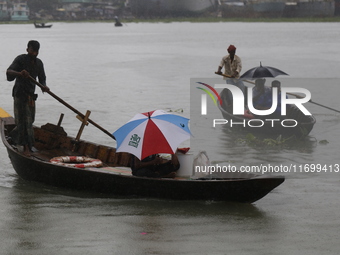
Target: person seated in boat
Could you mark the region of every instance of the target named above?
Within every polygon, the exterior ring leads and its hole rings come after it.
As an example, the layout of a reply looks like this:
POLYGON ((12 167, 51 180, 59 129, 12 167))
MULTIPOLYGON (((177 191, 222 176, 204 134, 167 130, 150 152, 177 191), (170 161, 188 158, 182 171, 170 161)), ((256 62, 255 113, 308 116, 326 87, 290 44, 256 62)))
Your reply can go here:
MULTIPOLYGON (((275 111, 272 114, 264 116, 266 117, 279 118, 281 117, 281 85, 280 81, 274 80, 271 85, 271 88, 265 86, 265 79, 257 79, 255 82, 255 86, 253 89, 253 105, 255 109, 262 110, 266 110, 271 108, 273 103, 272 96, 272 88, 276 87, 277 89, 278 87, 277 103, 275 111)), ((258 117, 264 117, 262 116, 255 116, 258 117)))
MULTIPOLYGON (((265 86, 265 84, 266 80, 262 78, 260 79, 256 79, 255 82, 255 86, 252 91, 253 97, 253 105, 255 109, 260 110, 266 110, 272 107, 272 92, 270 88, 265 86)), ((262 117, 264 116, 260 116, 250 113, 249 110, 246 110, 246 114, 248 115, 250 114, 255 117, 262 117)))
POLYGON ((118 17, 116 15, 115 17, 115 26, 118 27, 122 26, 122 23, 120 22, 118 17))
POLYGON ((275 88, 277 88, 278 92, 277 97, 277 107, 274 113, 276 115, 280 115, 281 113, 281 84, 278 80, 274 80, 271 85, 272 89, 275 88))
POLYGON ((255 82, 255 86, 253 89, 253 105, 256 109, 261 110, 269 109, 270 108, 272 104, 271 89, 265 85, 266 80, 262 78, 260 79, 256 79, 255 82))
MULTIPOLYGON (((281 117, 281 82, 277 80, 273 80, 271 86, 272 88, 276 87, 278 90, 278 94, 277 107, 274 113, 273 112, 274 116, 281 117)), ((289 105, 285 106, 288 108, 289 108, 289 105)), ((288 98, 287 94, 286 97, 287 98, 288 98)))
MULTIPOLYGON (((241 69, 242 71, 242 62, 240 57, 236 55, 236 48, 234 45, 230 45, 227 50, 229 54, 223 57, 216 73, 221 75, 222 73, 222 68, 224 68, 224 75, 229 77, 224 77, 224 80, 225 78, 227 84, 231 84, 236 86, 240 88, 242 91, 244 95, 245 91, 245 86, 241 80, 239 80, 241 69)), ((228 104, 232 104, 232 95, 228 89, 228 91, 227 100, 228 104)))
POLYGON ((142 160, 140 160, 135 156, 131 154, 130 165, 132 171, 132 175, 137 176, 143 177, 162 178, 174 178, 178 169, 179 169, 180 165, 178 158, 176 154, 172 154, 170 160, 165 159, 161 157, 157 154, 154 154, 145 158, 142 160))

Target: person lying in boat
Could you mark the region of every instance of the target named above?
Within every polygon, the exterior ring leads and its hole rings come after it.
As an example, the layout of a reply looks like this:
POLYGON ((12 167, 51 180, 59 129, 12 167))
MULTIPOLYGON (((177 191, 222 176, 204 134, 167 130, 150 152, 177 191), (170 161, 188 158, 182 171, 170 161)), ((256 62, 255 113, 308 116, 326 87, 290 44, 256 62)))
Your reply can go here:
POLYGON ((171 178, 175 177, 176 173, 180 166, 177 156, 174 154, 171 155, 171 160, 164 159, 157 154, 155 154, 142 159, 144 160, 139 160, 135 155, 131 155, 130 165, 132 172, 134 176, 146 177, 159 178, 171 178))

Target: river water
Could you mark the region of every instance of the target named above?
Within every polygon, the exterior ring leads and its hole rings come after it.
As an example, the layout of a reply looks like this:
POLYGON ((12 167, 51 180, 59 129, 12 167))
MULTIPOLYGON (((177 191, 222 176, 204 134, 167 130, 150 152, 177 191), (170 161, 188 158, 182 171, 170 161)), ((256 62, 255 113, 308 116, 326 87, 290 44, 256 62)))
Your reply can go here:
MULTIPOLYGON (((305 107, 316 116, 317 122, 309 136, 302 140, 293 140, 274 146, 260 143, 254 144, 248 143, 244 133, 233 132, 223 127, 216 127, 213 131, 215 135, 211 137, 207 133, 194 134, 197 140, 206 137, 204 149, 214 163, 241 165, 289 165, 326 166, 323 171, 309 171, 278 173, 286 176, 286 181, 267 196, 251 205, 206 201, 173 201, 153 199, 107 198, 97 194, 83 193, 54 188, 21 180, 12 168, 4 146, 0 146, 0 234, 1 254, 238 254, 279 254, 337 254, 340 249, 339 239, 340 211, 340 172, 331 171, 339 162, 339 144, 340 115, 333 111, 310 103, 305 107)), ((92 110, 91 118, 106 129, 113 132, 136 113, 159 109, 171 110, 190 118, 190 78, 217 78, 214 73, 229 44, 234 44, 243 62, 243 72, 260 64, 274 66, 288 73, 295 83, 311 92, 313 101, 339 110, 340 52, 339 48, 340 28, 338 23, 241 23, 130 23, 116 29, 112 23, 55 23, 51 29, 34 29, 33 25, 0 25, 1 59, 0 68, 4 72, 1 80, 0 107, 13 114, 11 92, 13 84, 6 81, 5 71, 15 56, 25 52, 27 41, 31 39, 39 40, 41 44, 40 57, 44 62, 48 85, 53 92, 80 111, 92 110)), ((39 92, 35 125, 57 123, 60 113, 66 113, 63 124, 67 134, 75 136, 80 126, 73 113, 48 95, 39 92)), ((98 130, 90 126, 85 129, 82 138, 98 143, 115 145, 114 141, 98 130)))

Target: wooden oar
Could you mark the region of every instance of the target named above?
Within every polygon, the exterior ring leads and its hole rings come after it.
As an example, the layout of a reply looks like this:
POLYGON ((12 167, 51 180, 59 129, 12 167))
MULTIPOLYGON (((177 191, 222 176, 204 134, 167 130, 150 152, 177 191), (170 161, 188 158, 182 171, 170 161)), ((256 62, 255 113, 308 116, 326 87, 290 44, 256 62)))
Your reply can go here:
MULTIPOLYGON (((224 73, 219 73, 215 72, 215 74, 223 76, 227 78, 235 78, 233 77, 228 75, 222 74, 224 73)), ((247 80, 243 80, 243 81, 253 84, 255 84, 255 82, 247 80)))
MULTIPOLYGON (((327 106, 322 105, 311 100, 309 102, 322 107, 326 108, 330 110, 332 110, 336 112, 340 113, 340 111, 329 107, 327 106)), ((228 78, 234 78, 228 75, 222 74, 216 72, 214 73, 228 78)), ((290 93, 286 93, 293 96, 294 96, 298 98, 303 98, 303 97, 296 94, 290 93)), ((256 83, 248 80, 243 80, 246 82, 253 84, 254 84, 256 83)))
MULTIPOLYGON (((58 101, 74 112, 80 116, 84 119, 85 117, 85 115, 80 112, 76 109, 67 103, 52 92, 49 90, 47 91, 45 91, 58 101)), ((106 130, 102 127, 90 119, 88 119, 89 124, 90 123, 102 131, 106 134, 110 136, 111 138, 115 139, 115 138, 110 132, 106 130)), ((37 85, 44 90, 45 86, 40 83, 33 78, 34 77, 29 76, 29 79, 37 85)))
MULTIPOLYGON (((319 106, 326 108, 330 110, 332 110, 336 112, 340 113, 340 111, 329 107, 315 102, 311 100, 307 101, 310 103, 312 103, 319 106)), ((305 98, 301 96, 296 94, 290 93, 286 93, 293 96, 294 96, 298 98, 305 98)))

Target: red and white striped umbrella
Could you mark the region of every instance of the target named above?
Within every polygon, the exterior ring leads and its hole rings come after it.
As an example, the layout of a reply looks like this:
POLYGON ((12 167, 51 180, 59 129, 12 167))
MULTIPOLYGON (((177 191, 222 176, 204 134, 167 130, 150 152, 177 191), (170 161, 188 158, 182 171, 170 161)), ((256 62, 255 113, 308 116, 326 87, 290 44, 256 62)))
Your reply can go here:
POLYGON ((190 138, 191 134, 188 125, 189 119, 173 114, 168 113, 162 110, 157 110, 149 112, 137 114, 128 122, 113 133, 117 142, 117 152, 127 152, 133 154, 141 160, 150 155, 162 153, 173 154, 182 142, 190 138))

